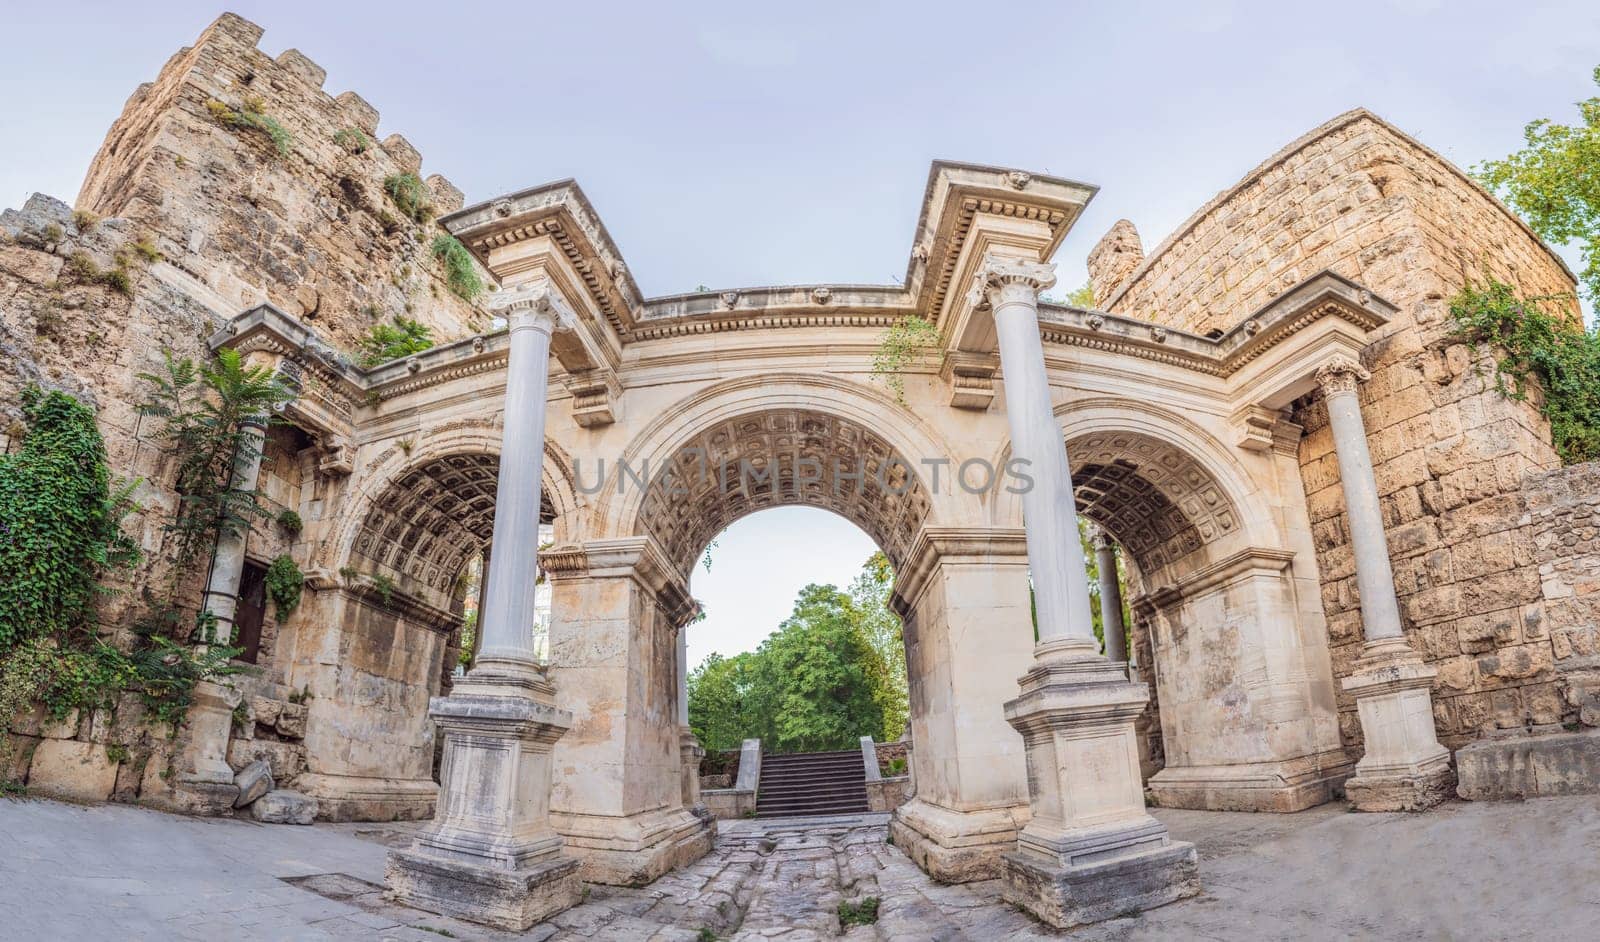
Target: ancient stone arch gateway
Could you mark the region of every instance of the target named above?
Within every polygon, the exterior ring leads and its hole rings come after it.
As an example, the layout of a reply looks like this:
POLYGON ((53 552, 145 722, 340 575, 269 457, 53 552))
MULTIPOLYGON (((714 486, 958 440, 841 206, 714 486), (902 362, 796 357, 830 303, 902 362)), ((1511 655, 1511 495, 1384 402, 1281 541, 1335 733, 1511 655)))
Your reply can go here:
POLYGON ((932 168, 903 286, 766 287, 645 299, 576 183, 554 183, 456 212, 442 220, 499 282, 488 305, 508 326, 362 373, 341 365, 300 323, 268 305, 253 309, 212 340, 282 369, 299 384, 292 419, 327 442, 322 463, 349 475, 308 576, 317 590, 278 641, 289 687, 309 691, 304 789, 333 817, 418 817, 438 808, 414 847, 391 858, 391 886, 420 906, 522 927, 573 902, 578 882, 643 883, 706 852, 715 833, 691 771, 702 754, 686 726, 684 630, 696 610, 687 576, 709 539, 738 517, 781 503, 824 507, 862 526, 893 560, 909 658, 915 797, 895 813, 893 840, 934 876, 951 882, 1005 876, 1008 896, 1060 925, 1092 917, 1096 906, 1148 906, 1195 891, 1195 854, 1146 813, 1134 723, 1155 691, 1166 764, 1148 782, 1162 806, 1289 811, 1325 802, 1341 786, 1376 805, 1425 805, 1449 772, 1429 706, 1429 673, 1401 639, 1376 487, 1356 398, 1360 353, 1395 308, 1360 285, 1327 271, 1305 278, 1214 337, 1038 299, 1055 281, 1049 260, 1094 191, 1081 183, 1014 171, 940 162, 932 168), (1354 769, 1344 749, 1291 403, 1320 387, 1327 393, 1360 580, 1368 659, 1346 685, 1358 690, 1368 755, 1354 769), (1152 653, 1129 680, 1125 652, 1103 657, 1090 632, 1089 595, 1075 526, 1081 512, 1123 544, 1152 653), (428 706, 464 564, 490 546, 480 654, 472 672, 428 706), (915 315, 935 325, 940 340, 906 371, 902 396, 871 375, 884 328, 915 315), (531 650, 532 587, 540 564, 554 584, 548 665, 531 650), (446 733, 441 788, 433 782, 429 723, 446 733), (540 552, 539 523, 554 524, 555 542, 540 552), (1037 637, 1029 616, 1030 573, 1037 595, 1037 637))

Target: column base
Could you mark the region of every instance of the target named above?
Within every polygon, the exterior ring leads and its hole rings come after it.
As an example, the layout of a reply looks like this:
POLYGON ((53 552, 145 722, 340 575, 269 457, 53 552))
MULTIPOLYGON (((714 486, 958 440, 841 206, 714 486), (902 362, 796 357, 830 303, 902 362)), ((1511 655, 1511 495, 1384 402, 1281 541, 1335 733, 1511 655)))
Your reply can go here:
POLYGON ((1401 638, 1367 643, 1351 677, 1343 679, 1343 688, 1355 695, 1367 751, 1355 767, 1355 775, 1345 782, 1346 796, 1357 811, 1426 811, 1452 796, 1455 782, 1449 751, 1437 741, 1431 703, 1431 682, 1438 672, 1415 655, 1401 638))
POLYGON ((1003 870, 1003 855, 1015 850, 1019 832, 1029 819, 1029 807, 1021 804, 995 809, 964 811, 945 808, 920 797, 914 797, 894 811, 890 824, 890 840, 932 878, 943 883, 955 884, 999 878, 1003 870))
POLYGON ((424 820, 432 816, 438 795, 439 785, 430 779, 401 779, 306 772, 295 778, 296 789, 318 800, 318 820, 334 822, 375 822, 424 820))
POLYGON ((439 857, 413 850, 394 850, 387 855, 386 881, 393 899, 427 911, 516 932, 523 931, 553 915, 579 904, 583 891, 576 859, 560 854, 511 870, 439 857))
POLYGON ((1352 772, 1352 763, 1341 749, 1314 756, 1271 762, 1197 766, 1168 766, 1150 778, 1146 787, 1158 807, 1200 810, 1290 813, 1301 811, 1333 800, 1352 772))
POLYGON ((1186 842, 1167 842, 1162 845, 1129 855, 1070 864, 1021 851, 1004 854, 1003 898, 1055 928, 1068 928, 1141 912, 1200 893, 1195 846, 1186 842))
POLYGON ((148 763, 141 793, 141 803, 165 811, 192 815, 215 816, 232 814, 238 790, 234 783, 234 772, 226 758, 232 727, 232 712, 242 696, 236 689, 214 681, 200 681, 193 686, 192 701, 171 766, 172 774, 164 780, 159 774, 166 768, 155 760, 148 763))
POLYGON ((717 828, 716 821, 708 812, 702 816, 689 809, 658 810, 617 818, 607 816, 551 813, 552 824, 565 840, 566 851, 581 862, 580 876, 584 882, 635 887, 647 885, 672 870, 697 861, 713 848, 717 828))

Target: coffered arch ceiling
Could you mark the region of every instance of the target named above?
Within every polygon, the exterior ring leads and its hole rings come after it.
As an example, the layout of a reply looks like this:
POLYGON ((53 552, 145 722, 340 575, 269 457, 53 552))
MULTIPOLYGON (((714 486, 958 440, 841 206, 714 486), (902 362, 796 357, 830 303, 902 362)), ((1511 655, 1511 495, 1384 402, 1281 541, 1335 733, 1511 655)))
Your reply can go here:
POLYGON ((1240 515, 1220 484, 1200 464, 1175 445, 1150 436, 1129 432, 1096 432, 1067 442, 1077 511, 1109 532, 1133 559, 1142 574, 1148 577, 1169 566, 1176 566, 1212 544, 1240 533, 1240 515))
MULTIPOLYGON (((445 456, 426 461, 404 472, 373 501, 352 548, 352 565, 363 569, 363 561, 386 573, 398 575, 398 588, 405 592, 418 584, 451 599, 458 575, 471 557, 484 549, 492 538, 499 459, 496 454, 470 453, 445 456)), ((555 516, 547 493, 541 500, 541 519, 549 523, 555 516)))
POLYGON ((929 494, 911 462, 879 435, 861 423, 820 411, 800 408, 772 408, 716 422, 682 444, 667 467, 654 470, 641 506, 641 522, 685 573, 716 535, 740 518, 770 507, 797 505, 820 507, 845 517, 870 535, 898 566, 930 510, 929 494))

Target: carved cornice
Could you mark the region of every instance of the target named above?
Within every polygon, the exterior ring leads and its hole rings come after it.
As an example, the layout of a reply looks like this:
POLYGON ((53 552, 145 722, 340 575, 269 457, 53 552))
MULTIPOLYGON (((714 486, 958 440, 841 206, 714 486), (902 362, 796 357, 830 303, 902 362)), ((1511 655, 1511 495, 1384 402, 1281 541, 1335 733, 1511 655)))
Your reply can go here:
POLYGON ((642 316, 641 296, 615 244, 579 186, 569 179, 521 191, 441 217, 440 223, 481 259, 486 259, 492 250, 535 238, 548 237, 582 280, 584 290, 617 334, 626 336, 642 316))
POLYGON ((1344 354, 1337 354, 1316 370, 1315 379, 1326 395, 1345 392, 1356 393, 1359 384, 1371 378, 1371 373, 1352 357, 1344 354))
POLYGON ((951 407, 983 411, 991 405, 995 395, 994 377, 999 368, 998 356, 994 354, 978 354, 954 350, 947 353, 941 368, 941 376, 952 389, 951 407))
POLYGON ((540 553, 540 564, 553 582, 595 578, 630 578, 653 596, 674 629, 680 627, 698 612, 699 606, 689 593, 686 575, 678 571, 654 537, 644 536, 590 541, 580 544, 564 544, 540 553))
POLYGON ((1004 557, 1019 565, 1026 565, 1027 553, 1025 530, 1017 528, 964 527, 924 527, 919 530, 897 572, 891 600, 892 607, 903 617, 908 616, 942 564, 974 564, 989 563, 1004 557))
POLYGON ((1251 573, 1260 572, 1275 574, 1281 573, 1289 567, 1295 555, 1292 551, 1274 548, 1250 547, 1194 572, 1179 581, 1155 588, 1131 600, 1130 607, 1143 618, 1205 591, 1251 573))

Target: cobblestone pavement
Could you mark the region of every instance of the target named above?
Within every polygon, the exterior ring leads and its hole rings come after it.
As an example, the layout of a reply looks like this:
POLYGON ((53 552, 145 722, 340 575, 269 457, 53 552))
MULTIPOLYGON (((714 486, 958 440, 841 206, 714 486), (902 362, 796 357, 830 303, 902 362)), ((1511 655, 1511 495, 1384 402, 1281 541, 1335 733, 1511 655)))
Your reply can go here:
POLYGON ((1198 843, 1204 892, 1196 899, 1069 933, 1054 933, 999 901, 996 883, 944 886, 932 882, 886 841, 883 814, 800 820, 723 822, 716 852, 640 890, 593 886, 584 904, 519 937, 433 916, 385 901, 381 885, 385 849, 409 840, 409 825, 270 826, 244 821, 182 818, 126 806, 79 806, 42 801, 0 801, 0 940, 305 940, 352 939, 436 942, 441 939, 631 942, 704 939, 880 942, 953 942, 1067 937, 1076 940, 1199 939, 1593 939, 1600 912, 1600 799, 1585 797, 1506 803, 1452 804, 1427 815, 1359 815, 1335 804, 1292 816, 1159 811, 1176 836, 1198 843), (840 932, 839 901, 880 897, 878 922, 840 932))

